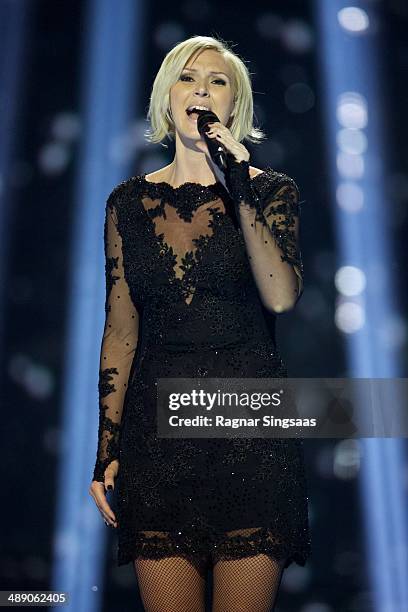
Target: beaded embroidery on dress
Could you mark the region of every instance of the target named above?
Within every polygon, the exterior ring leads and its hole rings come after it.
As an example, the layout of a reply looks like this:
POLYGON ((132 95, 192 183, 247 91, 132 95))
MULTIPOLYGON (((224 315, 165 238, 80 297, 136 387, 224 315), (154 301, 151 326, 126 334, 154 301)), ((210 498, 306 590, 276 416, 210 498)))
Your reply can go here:
POLYGON ((115 459, 119 460, 119 471, 115 485, 119 539, 118 562, 120 566, 136 558, 155 559, 175 555, 198 561, 241 558, 263 552, 285 562, 285 568, 293 561, 303 566, 310 552, 307 494, 302 441, 298 439, 161 439, 156 436, 156 379, 162 377, 284 377, 288 375, 275 341, 275 314, 270 310, 273 269, 266 249, 273 240, 280 248, 281 258, 296 270, 300 297, 303 287, 303 270, 295 228, 299 214, 299 192, 293 179, 270 168, 250 179, 248 162, 230 163, 226 189, 220 182, 205 186, 189 182, 175 188, 166 183, 151 183, 142 175, 128 179, 114 189, 107 200, 104 231, 106 284, 105 323, 100 359, 98 451, 93 480, 103 481, 105 468, 115 459), (239 206, 254 211, 254 239, 264 238, 265 255, 249 258, 239 219, 239 206))

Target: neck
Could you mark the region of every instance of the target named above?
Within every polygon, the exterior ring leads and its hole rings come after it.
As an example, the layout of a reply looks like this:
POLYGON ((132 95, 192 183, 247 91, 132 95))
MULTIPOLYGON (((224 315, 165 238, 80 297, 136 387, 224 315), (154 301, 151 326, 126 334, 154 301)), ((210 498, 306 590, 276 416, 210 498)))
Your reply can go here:
POLYGON ((205 185, 211 184, 219 180, 222 182, 224 178, 222 174, 208 158, 206 154, 195 147, 194 141, 190 140, 184 143, 176 133, 176 152, 173 161, 168 167, 168 182, 176 187, 186 182, 196 182, 205 185))

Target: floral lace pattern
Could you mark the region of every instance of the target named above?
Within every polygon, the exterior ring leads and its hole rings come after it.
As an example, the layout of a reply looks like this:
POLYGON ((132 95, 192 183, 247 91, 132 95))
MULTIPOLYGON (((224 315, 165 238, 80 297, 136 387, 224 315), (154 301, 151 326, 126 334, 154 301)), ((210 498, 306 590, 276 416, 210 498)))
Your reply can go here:
POLYGON ((109 462, 120 460, 116 490, 119 546, 117 563, 124 564, 139 556, 152 559, 177 554, 192 558, 237 558, 262 552, 303 565, 310 551, 306 484, 300 439, 166 439, 157 437, 156 406, 158 378, 198 377, 245 378, 286 377, 287 373, 275 340, 275 314, 264 304, 274 304, 274 286, 270 279, 277 274, 266 250, 278 247, 280 259, 288 263, 287 273, 304 277, 297 237, 299 212, 298 189, 293 179, 270 168, 250 179, 248 162, 230 165, 225 186, 220 182, 205 186, 190 181, 175 188, 168 184, 147 182, 145 175, 132 177, 115 188, 107 201, 105 222, 106 318, 101 348, 99 394, 100 419, 94 479, 102 482, 109 462), (244 236, 240 223, 240 207, 254 211, 253 234, 244 236), (252 261, 248 254, 252 240, 268 244, 252 261))

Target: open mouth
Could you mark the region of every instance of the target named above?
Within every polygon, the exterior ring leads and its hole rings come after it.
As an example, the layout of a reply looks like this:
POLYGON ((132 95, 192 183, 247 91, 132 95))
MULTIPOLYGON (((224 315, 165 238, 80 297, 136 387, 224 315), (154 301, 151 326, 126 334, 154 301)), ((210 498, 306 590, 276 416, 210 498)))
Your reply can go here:
POLYGON ((205 112, 211 110, 207 107, 201 106, 191 106, 186 109, 186 112, 190 120, 194 122, 197 122, 198 117, 200 113, 205 112))

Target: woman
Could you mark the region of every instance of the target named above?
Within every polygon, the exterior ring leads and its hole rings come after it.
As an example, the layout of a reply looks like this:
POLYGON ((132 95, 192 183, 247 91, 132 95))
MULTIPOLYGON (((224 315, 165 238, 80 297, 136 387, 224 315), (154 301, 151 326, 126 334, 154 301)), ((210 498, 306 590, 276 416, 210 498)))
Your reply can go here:
POLYGON ((106 523, 118 529, 119 542, 118 565, 133 562, 145 610, 203 611, 206 569, 213 567, 213 610, 264 612, 273 608, 283 571, 293 560, 303 566, 309 553, 307 502, 301 441, 294 439, 166 439, 156 437, 156 384, 160 377, 287 377, 274 340, 274 314, 292 309, 302 292, 302 267, 298 245, 298 191, 294 180, 269 168, 263 171, 249 165, 250 154, 241 140, 259 142, 264 134, 253 126, 253 104, 250 77, 244 62, 221 41, 198 35, 178 44, 166 56, 154 82, 148 115, 152 128, 148 139, 160 143, 167 135, 175 139, 175 157, 169 165, 153 173, 132 177, 116 187, 107 200, 105 230, 106 277, 106 321, 101 350, 100 373, 100 416, 98 454, 90 491, 106 523), (229 158, 225 176, 211 160, 206 143, 197 130, 197 113, 190 111, 196 106, 213 111, 220 120, 212 124, 209 136, 223 144, 229 158), (108 488, 116 488, 117 518, 104 496, 108 488))

